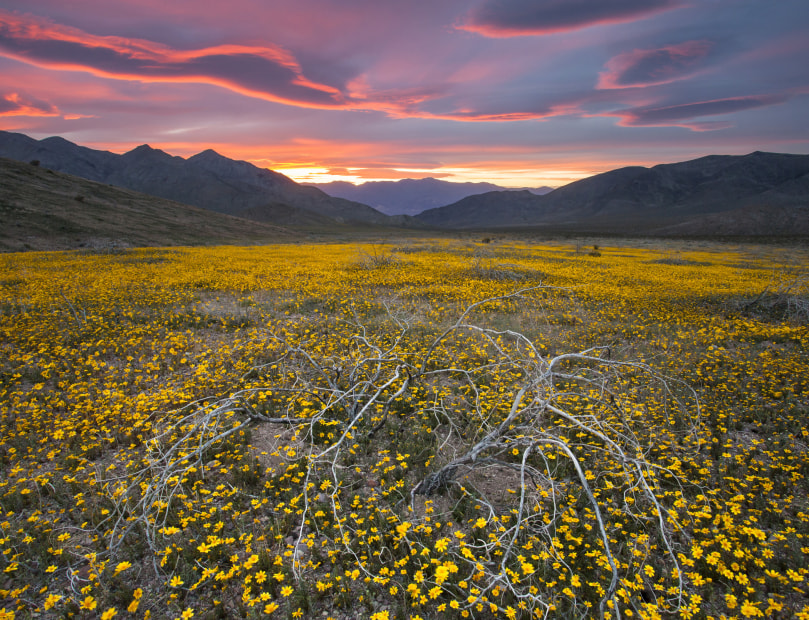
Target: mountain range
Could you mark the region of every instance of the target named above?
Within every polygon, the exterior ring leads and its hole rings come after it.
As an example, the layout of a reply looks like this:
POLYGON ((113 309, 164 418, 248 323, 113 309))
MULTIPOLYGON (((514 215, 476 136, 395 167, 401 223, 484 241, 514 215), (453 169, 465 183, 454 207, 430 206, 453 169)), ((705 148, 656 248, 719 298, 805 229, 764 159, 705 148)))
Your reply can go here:
MULTIPOLYGON (((405 179, 395 181, 371 181, 356 185, 352 183, 341 181, 317 184, 307 184, 318 188, 330 195, 367 204, 380 211, 389 215, 415 215, 426 210, 451 204, 469 196, 495 191, 511 191, 504 187, 485 182, 471 183, 448 182, 433 178, 405 179)), ((538 195, 549 193, 553 188, 545 186, 538 188, 521 188, 538 195)))
POLYGON ((18 133, 0 132, 0 156, 21 161, 39 161, 42 166, 58 171, 96 181, 223 213, 276 224, 292 226, 349 224, 395 226, 405 223, 402 218, 392 218, 366 205, 328 195, 316 188, 302 186, 282 174, 255 166, 247 162, 231 160, 209 149, 186 159, 143 145, 121 155, 79 146, 60 137, 51 137, 39 141, 18 133))
POLYGON ((415 218, 427 226, 452 229, 470 229, 542 227, 555 230, 625 233, 664 234, 809 235, 809 219, 801 216, 809 206, 809 155, 755 152, 744 156, 714 155, 679 163, 658 165, 653 167, 625 167, 574 182, 541 196, 525 191, 490 192, 465 198, 451 205, 422 212, 415 218), (765 216, 772 212, 772 220, 765 216))
MULTIPOLYGON (((410 215, 387 215, 363 203, 329 195, 315 187, 303 186, 276 172, 241 161, 233 161, 209 149, 186 159, 143 145, 123 155, 81 147, 57 136, 38 141, 22 134, 0 131, 0 156, 26 162, 36 161, 44 168, 218 212, 298 230, 325 231, 416 228, 427 229, 526 229, 555 233, 604 233, 652 235, 809 236, 809 155, 756 152, 744 156, 712 155, 689 161, 648 167, 624 167, 574 182, 541 195, 528 190, 496 190, 464 197, 451 204, 410 215)), ((365 191, 388 195, 388 206, 429 199, 425 188, 434 187, 437 201, 450 190, 465 193, 474 187, 447 188, 448 182, 425 179, 373 184, 365 191), (401 191, 398 198, 390 193, 393 188, 401 191)))

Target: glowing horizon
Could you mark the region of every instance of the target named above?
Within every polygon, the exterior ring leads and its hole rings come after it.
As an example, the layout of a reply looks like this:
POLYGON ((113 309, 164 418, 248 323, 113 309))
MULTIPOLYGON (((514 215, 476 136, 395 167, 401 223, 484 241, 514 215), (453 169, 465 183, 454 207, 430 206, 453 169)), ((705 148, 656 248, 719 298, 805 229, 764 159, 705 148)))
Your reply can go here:
POLYGON ((371 177, 363 177, 356 174, 331 174, 327 168, 291 168, 277 167, 272 169, 285 175, 300 183, 327 183, 337 181, 343 181, 358 185, 378 181, 397 181, 405 179, 417 179, 432 178, 448 182, 465 183, 489 182, 507 188, 534 188, 549 187, 556 188, 569 183, 604 171, 593 172, 577 171, 526 171, 522 174, 514 171, 470 170, 456 169, 446 170, 442 169, 432 170, 395 170, 400 174, 381 174, 371 177))
MULTIPOLYGON (((488 182, 508 188, 524 188, 557 187, 619 167, 644 164, 635 162, 615 161, 604 162, 600 165, 591 165, 557 169, 533 169, 529 167, 521 168, 509 161, 503 168, 486 167, 482 164, 478 167, 461 168, 457 167, 422 168, 356 167, 330 167, 314 165, 307 161, 299 163, 286 163, 277 159, 257 156, 254 149, 241 150, 239 146, 224 144, 212 144, 201 150, 211 149, 228 158, 248 162, 260 168, 265 168, 281 173, 299 183, 326 183, 336 181, 344 181, 359 185, 368 182, 431 178, 460 183, 488 182)), ((162 150, 173 156, 190 157, 200 152, 198 146, 184 143, 149 144, 153 148, 162 150)), ((80 146, 122 154, 135 148, 141 144, 84 143, 80 146)))

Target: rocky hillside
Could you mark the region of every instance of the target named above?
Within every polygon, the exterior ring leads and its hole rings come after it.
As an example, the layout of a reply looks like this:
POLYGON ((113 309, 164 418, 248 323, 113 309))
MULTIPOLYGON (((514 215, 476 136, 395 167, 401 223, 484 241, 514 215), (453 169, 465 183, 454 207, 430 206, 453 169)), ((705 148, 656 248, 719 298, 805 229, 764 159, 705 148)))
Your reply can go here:
MULTIPOLYGON (((535 196, 527 192, 495 192, 469 197, 451 205, 422 213, 415 218, 427 225, 447 228, 482 228, 543 226, 623 232, 643 232, 688 222, 695 222, 707 215, 734 212, 740 217, 767 210, 789 210, 809 206, 809 156, 756 152, 745 156, 711 156, 675 164, 662 164, 651 168, 630 167, 614 170, 572 183, 543 196, 535 196)), ((767 230, 764 217, 765 229, 758 234, 775 234, 767 230)), ((705 225, 718 220, 704 219, 705 225)), ((715 234, 707 228, 703 234, 715 234)))
POLYGON ((251 221, 88 180, 26 163, 0 158, 0 251, 49 250, 88 248, 188 245, 235 243, 268 243, 296 239, 299 235, 281 227, 251 221))
POLYGON ((122 155, 82 147, 59 137, 52 137, 38 141, 22 134, 0 132, 0 156, 25 162, 39 161, 42 166, 91 180, 137 191, 226 214, 241 216, 269 205, 284 205, 289 210, 299 211, 296 220, 305 221, 307 214, 315 214, 314 220, 340 224, 344 223, 386 226, 402 224, 401 219, 393 219, 366 205, 339 198, 334 198, 315 188, 302 186, 281 174, 243 161, 235 161, 208 150, 186 159, 171 155, 147 145, 140 146, 122 155))

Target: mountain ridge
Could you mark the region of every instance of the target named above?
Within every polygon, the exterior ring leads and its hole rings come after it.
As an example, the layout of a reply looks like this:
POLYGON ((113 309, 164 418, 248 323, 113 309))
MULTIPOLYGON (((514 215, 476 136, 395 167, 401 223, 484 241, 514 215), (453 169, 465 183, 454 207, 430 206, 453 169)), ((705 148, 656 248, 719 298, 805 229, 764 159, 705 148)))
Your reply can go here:
MULTIPOLYGON (((448 229, 481 229, 527 227, 572 227, 625 233, 627 225, 636 227, 636 232, 653 231, 697 220, 711 214, 736 211, 739 218, 769 208, 784 216, 784 209, 800 209, 809 205, 809 155, 769 153, 757 151, 745 156, 714 155, 678 163, 657 165, 649 168, 637 166, 620 168, 574 182, 541 196, 534 196, 525 193, 495 192, 465 198, 453 204, 420 213, 414 218, 426 225, 448 229)), ((767 234, 753 229, 760 228, 762 218, 758 215, 756 224, 750 223, 741 234, 767 234)), ((703 219, 706 227, 705 233, 710 234, 711 223, 720 221, 703 219)))
MULTIPOLYGON (((499 189, 465 197, 453 203, 424 211, 415 216, 389 216, 367 205, 327 194, 315 187, 301 185, 279 173, 242 161, 232 160, 209 148, 186 159, 143 144, 121 155, 80 146, 58 136, 37 140, 24 135, 0 131, 0 154, 21 161, 37 160, 44 166, 94 181, 122 187, 218 212, 282 226, 314 231, 325 230, 416 228, 457 230, 526 228, 565 232, 594 232, 662 235, 677 234, 697 235, 730 234, 742 236, 808 234, 802 220, 809 205, 809 155, 757 152, 744 155, 710 155, 682 162, 620 168, 574 182, 540 196, 527 189, 499 189)), ((383 188, 446 188, 455 184, 435 179, 405 180, 381 183, 383 188)), ((496 185, 470 184, 478 189, 496 185)), ((449 187, 454 192, 470 187, 449 187)))
POLYGON ((235 216, 248 215, 266 205, 285 205, 287 210, 300 211, 296 219, 305 223, 307 213, 314 213, 313 221, 322 222, 324 217, 338 225, 396 226, 408 223, 402 218, 392 218, 366 205, 330 196, 315 188, 302 186, 281 174, 243 161, 231 160, 209 149, 186 159, 143 144, 121 155, 87 148, 57 136, 36 140, 25 135, 0 131, 0 156, 21 161, 37 160, 45 167, 84 178, 235 216))
POLYGON ((0 251, 88 249, 103 250, 117 248, 152 246, 205 245, 228 243, 268 243, 301 239, 300 233, 274 225, 247 220, 63 173, 11 159, 0 158, 0 251))

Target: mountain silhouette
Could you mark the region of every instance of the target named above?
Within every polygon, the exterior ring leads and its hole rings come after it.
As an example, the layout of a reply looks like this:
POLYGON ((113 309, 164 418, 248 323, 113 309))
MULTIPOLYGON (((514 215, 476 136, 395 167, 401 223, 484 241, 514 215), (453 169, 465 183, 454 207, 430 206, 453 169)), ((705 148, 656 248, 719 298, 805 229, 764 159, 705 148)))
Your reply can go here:
POLYGON ((144 144, 122 155, 82 147, 60 137, 51 137, 39 141, 22 134, 0 131, 0 156, 21 161, 37 160, 45 167, 91 180, 137 191, 230 215, 247 216, 269 205, 283 205, 287 211, 297 211, 296 221, 306 222, 308 214, 313 214, 312 221, 321 224, 325 221, 333 223, 390 226, 406 223, 403 218, 392 218, 366 205, 340 198, 334 198, 315 188, 302 186, 282 174, 242 161, 231 160, 209 149, 187 159, 169 154, 144 144))
POLYGON ((692 234, 720 234, 712 231, 722 218, 704 219, 708 215, 734 212, 739 219, 757 213, 756 222, 740 222, 732 228, 739 234, 771 234, 762 225, 761 213, 771 209, 782 222, 809 205, 809 155, 801 155, 755 152, 744 156, 714 155, 675 164, 663 164, 652 167, 625 167, 574 182, 541 196, 522 191, 491 192, 465 198, 453 204, 419 213, 415 219, 429 226, 449 229, 543 227, 554 229, 647 233, 673 231, 673 227, 691 222, 689 226, 679 228, 692 234), (702 232, 695 230, 701 217, 705 228, 702 232))
MULTIPOLYGON (((38 141, 22 134, 0 131, 0 156, 26 162, 36 160, 44 167, 88 179, 223 213, 290 228, 318 230, 356 227, 412 227, 456 230, 469 229, 543 229, 548 231, 664 235, 808 235, 805 213, 809 207, 809 155, 756 152, 741 156, 713 155, 679 163, 621 168, 583 179, 541 195, 535 190, 495 190, 466 196, 445 206, 427 209, 414 216, 385 214, 363 202, 328 195, 316 187, 301 185, 279 173, 227 158, 210 149, 185 159, 144 144, 122 155, 80 146, 57 136, 38 141)), ((385 210, 413 212, 430 203, 495 186, 488 184, 456 184, 434 179, 408 179, 396 182, 370 182, 363 185, 329 184, 330 189, 354 196, 361 192, 371 203, 386 200, 385 210)))

